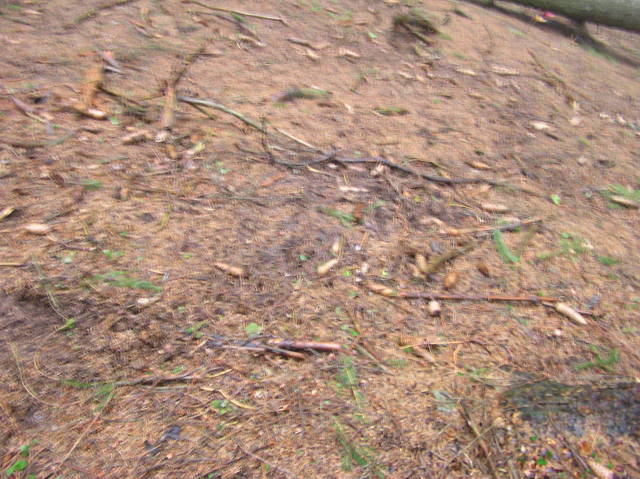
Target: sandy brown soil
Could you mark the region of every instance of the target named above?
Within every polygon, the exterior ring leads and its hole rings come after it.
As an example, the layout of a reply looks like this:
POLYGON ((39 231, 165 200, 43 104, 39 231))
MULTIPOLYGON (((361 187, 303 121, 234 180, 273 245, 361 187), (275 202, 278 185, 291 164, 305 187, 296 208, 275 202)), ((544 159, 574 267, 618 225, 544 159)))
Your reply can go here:
POLYGON ((537 430, 501 399, 513 385, 551 380, 570 385, 606 385, 637 382, 640 363, 640 174, 640 70, 631 64, 640 57, 639 35, 590 25, 590 32, 613 50, 611 56, 584 47, 555 27, 527 20, 537 13, 510 6, 515 15, 450 1, 281 0, 217 2, 229 9, 280 17, 285 21, 212 12, 199 5, 171 0, 131 1, 82 17, 100 2, 17 0, 0 2, 0 454, 1 473, 34 478, 321 478, 612 477, 640 477, 637 431, 611 432, 591 423, 581 431, 537 430), (156 142, 167 79, 209 37, 204 53, 188 64, 176 93, 217 102, 266 127, 268 136, 221 110, 207 110, 210 116, 179 102, 167 141, 156 142), (549 306, 523 301, 441 301, 441 315, 429 315, 428 298, 404 299, 402 293, 556 298, 583 312, 587 325, 576 324, 549 306), (100 52, 117 60, 120 72, 107 71, 93 106, 107 113, 107 120, 93 120, 71 111, 100 52), (303 351, 304 359, 246 348, 249 336, 267 345, 276 338, 339 343, 340 351, 303 351), (392 21, 412 6, 426 10, 439 30, 428 46, 392 21), (415 263, 467 245, 475 246, 426 276, 415 263), (504 247, 491 234, 494 227, 531 218, 537 221, 502 233, 504 247), (140 143, 123 144, 123 138, 137 130, 149 133, 140 143), (316 97, 290 99, 284 94, 296 87, 316 97), (446 291, 442 281, 454 271, 458 280, 446 291), (366 161, 381 157, 406 171, 366 161), (390 289, 388 297, 371 291, 371 283, 390 289), (323 275, 317 270, 335 257, 337 263, 323 275), (456 184, 459 178, 484 178, 490 180, 456 184), (313 162, 333 150, 337 159, 313 162), (621 193, 626 207, 610 200, 621 193), (286 133, 317 148, 304 147, 286 133))

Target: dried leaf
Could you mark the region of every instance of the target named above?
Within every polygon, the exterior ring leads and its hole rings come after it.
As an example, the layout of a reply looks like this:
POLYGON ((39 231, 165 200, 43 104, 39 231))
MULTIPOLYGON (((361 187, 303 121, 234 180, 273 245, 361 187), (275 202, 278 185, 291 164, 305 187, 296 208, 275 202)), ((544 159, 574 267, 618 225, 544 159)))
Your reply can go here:
POLYGON ((615 479, 616 475, 614 471, 609 469, 602 464, 598 463, 592 459, 588 459, 587 462, 589 466, 597 478, 602 479, 615 479))
POLYGON ((478 271, 484 276, 490 279, 491 275, 489 268, 487 264, 483 262, 481 262, 477 264, 478 271))

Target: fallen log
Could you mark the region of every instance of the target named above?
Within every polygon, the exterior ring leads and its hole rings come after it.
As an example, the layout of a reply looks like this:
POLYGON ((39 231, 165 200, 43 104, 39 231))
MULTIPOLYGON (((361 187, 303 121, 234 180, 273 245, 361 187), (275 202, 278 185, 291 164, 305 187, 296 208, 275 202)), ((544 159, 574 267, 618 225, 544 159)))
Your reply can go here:
POLYGON ((640 0, 505 0, 505 1, 552 12, 565 16, 578 22, 586 22, 615 27, 622 29, 634 31, 640 31, 640 0))

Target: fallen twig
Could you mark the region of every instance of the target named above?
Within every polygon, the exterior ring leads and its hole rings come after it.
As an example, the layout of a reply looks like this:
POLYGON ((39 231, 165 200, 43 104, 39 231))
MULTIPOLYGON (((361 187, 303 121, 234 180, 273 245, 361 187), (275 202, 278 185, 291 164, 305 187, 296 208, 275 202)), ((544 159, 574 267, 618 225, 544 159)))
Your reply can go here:
POLYGON ((51 140, 32 141, 28 141, 20 139, 2 138, 0 136, 0 142, 14 147, 21 148, 35 148, 55 146, 63 143, 67 140, 71 138, 80 131, 83 129, 75 129, 70 132, 55 139, 51 140))
POLYGON ((263 463, 269 467, 269 468, 274 469, 284 474, 289 477, 293 478, 298 476, 288 470, 268 461, 260 456, 254 453, 243 448, 238 441, 235 441, 237 446, 244 454, 257 460, 263 463))
POLYGON ((175 120, 175 110, 177 105, 177 101, 176 89, 178 84, 188 69, 198 57, 202 55, 210 41, 210 37, 206 37, 201 43, 195 51, 188 54, 185 58, 174 65, 169 79, 166 80, 164 91, 165 99, 160 122, 160 131, 156 137, 156 141, 161 142, 167 137, 169 132, 172 128, 175 120))
POLYGON ((531 194, 535 194, 531 190, 505 182, 484 177, 468 178, 448 178, 441 176, 422 173, 400 165, 381 157, 359 158, 337 158, 337 152, 324 153, 322 157, 305 162, 295 163, 287 163, 279 161, 274 161, 284 166, 299 168, 328 161, 334 161, 345 164, 364 163, 374 163, 381 164, 393 169, 415 176, 417 176, 432 182, 452 185, 485 183, 494 186, 499 186, 514 189, 531 194))
POLYGON ((242 16, 257 18, 266 20, 277 21, 282 23, 287 26, 289 26, 288 22, 284 19, 280 17, 276 17, 268 15, 251 13, 238 10, 221 7, 211 6, 203 3, 196 0, 182 0, 182 3, 188 3, 197 5, 210 10, 217 11, 234 14, 242 16))
POLYGON ((407 292, 397 291, 384 285, 372 282, 368 282, 366 285, 369 290, 382 295, 408 299, 450 300, 459 301, 474 301, 517 302, 529 302, 539 304, 560 302, 560 298, 539 296, 520 296, 498 295, 489 294, 487 295, 471 295, 449 294, 414 292, 407 292))
POLYGON ((266 130, 260 125, 252 120, 249 119, 240 113, 234 110, 228 108, 221 104, 210 101, 197 98, 188 97, 182 96, 178 96, 177 99, 182 102, 194 105, 199 105, 211 108, 231 115, 237 118, 246 124, 252 127, 261 132, 266 133, 266 130))
POLYGON ((110 0, 89 10, 75 18, 73 21, 66 25, 67 28, 69 28, 79 24, 95 16, 103 10, 126 4, 136 0, 110 0))
POLYGON ((205 375, 211 370, 207 370, 202 375, 198 376, 191 372, 179 376, 157 377, 147 377, 126 381, 119 381, 111 384, 116 387, 143 385, 151 385, 155 386, 166 383, 173 382, 189 381, 205 379, 205 375))
POLYGON ((270 341, 266 343, 255 340, 245 341, 227 341, 219 336, 215 336, 206 343, 211 347, 229 349, 237 349, 261 353, 270 352, 296 359, 306 359, 306 355, 293 350, 303 350, 326 351, 328 352, 341 350, 341 345, 337 343, 330 343, 310 341, 300 341, 279 339, 270 341))
POLYGON ((544 219, 536 217, 524 220, 512 222, 497 226, 485 226, 473 228, 457 229, 446 231, 441 234, 446 235, 453 235, 455 236, 469 234, 491 232, 495 230, 504 231, 511 231, 526 225, 534 224, 542 222, 544 219))
POLYGON ((283 340, 276 342, 275 341, 274 346, 284 349, 302 350, 329 351, 340 351, 343 347, 338 343, 330 343, 324 342, 306 341, 283 340))
POLYGON ((183 77, 189 67, 204 53, 208 44, 210 43, 211 39, 210 37, 206 37, 198 47, 196 50, 188 54, 185 58, 172 68, 172 73, 170 78, 167 83, 175 87, 183 77))

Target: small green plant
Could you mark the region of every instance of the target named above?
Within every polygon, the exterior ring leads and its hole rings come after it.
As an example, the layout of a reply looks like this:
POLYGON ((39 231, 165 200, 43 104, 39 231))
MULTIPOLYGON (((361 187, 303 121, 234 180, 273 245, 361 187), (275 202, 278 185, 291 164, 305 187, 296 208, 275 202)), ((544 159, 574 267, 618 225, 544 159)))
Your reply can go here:
POLYGON ((586 252, 591 249, 588 242, 576 235, 574 235, 566 232, 561 234, 561 237, 559 241, 559 249, 538 254, 537 257, 540 260, 546 260, 559 255, 571 257, 575 261, 578 256, 586 252))
MULTIPOLYGON (((32 441, 28 444, 25 444, 19 447, 19 459, 15 460, 13 464, 5 471, 5 476, 9 477, 26 469, 28 465, 28 458, 30 453, 30 449, 36 444, 36 441, 32 441)), ((35 476, 31 475, 29 477, 33 476, 35 479, 35 476)))
POLYGON ((214 400, 210 403, 210 407, 216 410, 219 415, 224 415, 228 413, 233 411, 233 406, 228 400, 224 399, 222 400, 214 400))
POLYGON ((90 190, 97 190, 102 188, 102 184, 100 181, 91 179, 86 179, 81 182, 82 186, 84 186, 85 189, 90 190))
POLYGON ((340 329, 343 331, 349 334, 350 336, 355 337, 359 336, 359 333, 353 329, 350 325, 346 324, 345 324, 340 327, 340 329))
POLYGON ((517 256, 509 249, 504 241, 503 236, 500 230, 496 229, 493 232, 493 239, 496 246, 496 250, 502 259, 504 263, 516 263, 521 259, 517 256))
POLYGON ((614 348, 601 355, 599 348, 593 345, 592 344, 591 349, 595 356, 594 360, 578 364, 574 368, 579 371, 592 368, 598 368, 610 372, 612 372, 614 368, 612 366, 618 363, 620 358, 620 354, 618 348, 614 348))
POLYGON ((71 317, 72 318, 67 318, 64 324, 57 329, 61 332, 65 331, 69 331, 75 328, 77 322, 75 318, 71 317))
POLYGON ((186 333, 191 335, 196 339, 200 339, 203 335, 203 334, 200 330, 208 324, 208 321, 204 320, 204 321, 199 322, 185 330, 186 333))
POLYGON ((262 327, 256 323, 255 322, 251 322, 245 326, 245 330, 248 336, 252 337, 253 336, 257 336, 262 331, 262 327))
POLYGON ((126 271, 111 271, 101 275, 95 275, 94 280, 105 282, 117 287, 137 289, 148 290, 156 292, 161 292, 162 288, 148 281, 137 279, 130 277, 126 271))
POLYGON ((561 254, 567 256, 575 256, 580 255, 584 253, 588 250, 588 243, 584 240, 576 235, 572 235, 568 233, 562 233, 560 241, 561 254))
POLYGON ((337 379, 338 384, 343 388, 350 390, 353 396, 357 406, 361 409, 363 405, 363 396, 358 386, 359 382, 356 368, 351 357, 347 356, 341 356, 339 359, 337 379))
POLYGON ((447 413, 451 413, 455 411, 457 407, 456 401, 450 396, 448 392, 442 390, 438 390, 434 389, 432 393, 437 404, 437 410, 447 413))
POLYGON ((558 206, 561 202, 561 199, 559 195, 555 194, 551 194, 550 197, 550 199, 554 205, 558 206))
POLYGON ((101 251, 109 260, 113 260, 123 256, 125 252, 119 251, 114 251, 109 249, 105 249, 101 251))
POLYGON ((633 189, 627 188, 619 184, 614 184, 609 186, 604 190, 599 191, 603 197, 608 200, 608 206, 611 208, 621 208, 622 206, 610 200, 612 196, 619 196, 640 204, 640 189, 633 189))
POLYGON ((539 456, 536 460, 536 464, 539 466, 545 466, 548 464, 548 460, 552 458, 554 454, 550 451, 546 451, 543 455, 539 456))
POLYGON ((353 225, 356 221, 353 215, 349 213, 345 213, 335 209, 329 208, 320 208, 319 211, 323 213, 333 217, 337 219, 341 222, 343 226, 349 226, 353 225))
POLYGON ((380 478, 385 477, 384 471, 376 462, 376 454, 370 447, 361 445, 353 441, 347 436, 344 425, 338 419, 334 417, 333 425, 337 440, 342 448, 341 460, 342 464, 342 469, 347 472, 352 470, 355 465, 363 469, 368 470, 380 478))
POLYGON ((605 256, 601 256, 599 255, 595 257, 600 263, 606 266, 612 266, 620 263, 620 260, 613 258, 605 256))

